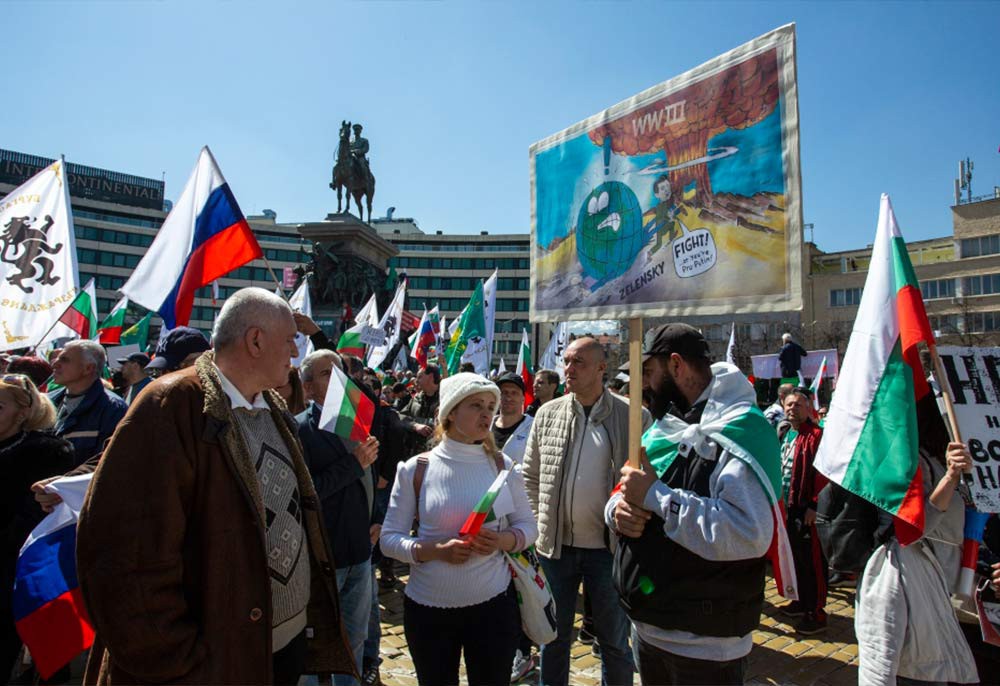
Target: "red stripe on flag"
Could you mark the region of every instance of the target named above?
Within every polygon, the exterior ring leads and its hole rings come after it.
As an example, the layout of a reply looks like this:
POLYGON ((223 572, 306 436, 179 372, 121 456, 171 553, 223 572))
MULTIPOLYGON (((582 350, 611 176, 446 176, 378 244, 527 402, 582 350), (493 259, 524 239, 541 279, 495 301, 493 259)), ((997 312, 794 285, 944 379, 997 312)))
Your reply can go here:
POLYGON ((784 520, 786 516, 783 502, 779 501, 777 512, 772 506, 772 537, 770 545, 766 555, 771 564, 777 590, 782 597, 786 597, 785 585, 781 569, 779 549, 780 538, 778 534, 778 527, 782 524, 777 521, 778 511, 784 520))
POLYGON ((17 631, 30 652, 40 675, 46 680, 67 664, 78 654, 92 645, 94 638, 94 632, 85 608, 80 589, 76 588, 66 592, 15 623, 17 631))
POLYGON ((931 344, 935 342, 926 313, 920 291, 911 285, 906 285, 897 292, 897 306, 902 354, 904 359, 913 371, 914 395, 917 400, 930 391, 919 356, 917 345, 921 341, 931 344))
POLYGON ((923 481, 921 468, 918 464, 913 478, 899 508, 894 517, 896 536, 900 543, 905 546, 918 540, 923 534, 925 521, 923 481))
POLYGON ((175 301, 175 325, 180 326, 189 324, 195 291, 204 286, 255 259, 262 257, 262 252, 246 220, 241 220, 214 235, 192 252, 188 260, 175 301))
POLYGON ((351 434, 350 439, 358 441, 366 440, 370 434, 371 427, 373 422, 375 406, 369 397, 362 392, 358 391, 358 397, 355 403, 355 422, 351 434))
POLYGON ((473 511, 468 517, 459 532, 459 536, 476 536, 479 532, 488 515, 488 512, 477 512, 473 511))
POLYGON ((83 338, 90 338, 89 318, 71 306, 61 317, 59 321, 72 329, 83 338))
POLYGON ((116 345, 120 343, 120 339, 123 327, 110 327, 99 331, 100 335, 99 342, 103 344, 107 344, 116 345))

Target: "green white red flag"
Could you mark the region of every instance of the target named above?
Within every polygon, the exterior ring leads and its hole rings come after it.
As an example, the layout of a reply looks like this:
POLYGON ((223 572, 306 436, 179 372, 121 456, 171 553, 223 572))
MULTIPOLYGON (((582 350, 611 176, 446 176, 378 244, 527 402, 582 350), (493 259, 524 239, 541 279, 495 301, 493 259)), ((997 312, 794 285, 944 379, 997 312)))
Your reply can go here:
POLYGON ((363 359, 365 355, 366 345, 362 340, 362 334, 366 328, 377 328, 379 321, 375 294, 373 294, 355 318, 356 325, 344 331, 339 340, 336 349, 339 354, 349 354, 363 359))
POLYGON ((375 412, 374 402, 348 377, 335 365, 331 369, 330 381, 324 401, 319 424, 320 428, 335 434, 345 439, 359 442, 368 439, 375 412))
POLYGON ((486 521, 499 494, 509 474, 509 470, 505 469, 500 472, 485 494, 480 499, 474 509, 467 518, 459 532, 459 536, 474 536, 478 534, 482 526, 486 521))
POLYGON ((919 342, 934 344, 920 289, 888 196, 883 193, 876 237, 861 301, 840 374, 840 381, 829 411, 815 463, 818 470, 834 482, 895 516, 896 538, 905 546, 921 537, 924 527, 924 497, 918 454, 917 402, 930 391, 916 349, 919 342))
POLYGON ((120 342, 128 304, 128 297, 124 296, 117 303, 109 314, 100 324, 98 328, 99 342, 108 345, 118 345, 120 342))
POLYGON ((93 277, 76 296, 69 306, 59 318, 59 322, 70 328, 82 339, 94 339, 97 335, 97 316, 96 305, 97 299, 93 277))
POLYGON ((522 329, 522 340, 519 349, 519 354, 515 372, 524 381, 525 393, 525 408, 531 405, 534 399, 533 392, 533 388, 534 376, 532 362, 532 354, 527 329, 522 329))

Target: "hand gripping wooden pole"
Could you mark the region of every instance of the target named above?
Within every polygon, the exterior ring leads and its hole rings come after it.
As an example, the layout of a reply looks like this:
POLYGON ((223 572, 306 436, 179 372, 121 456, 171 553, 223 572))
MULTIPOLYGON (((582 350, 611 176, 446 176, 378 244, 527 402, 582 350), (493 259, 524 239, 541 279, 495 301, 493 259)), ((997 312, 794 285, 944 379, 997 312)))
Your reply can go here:
POLYGON ((629 320, 629 406, 628 465, 637 469, 641 466, 640 456, 642 427, 642 361, 643 339, 643 318, 633 318, 629 320))

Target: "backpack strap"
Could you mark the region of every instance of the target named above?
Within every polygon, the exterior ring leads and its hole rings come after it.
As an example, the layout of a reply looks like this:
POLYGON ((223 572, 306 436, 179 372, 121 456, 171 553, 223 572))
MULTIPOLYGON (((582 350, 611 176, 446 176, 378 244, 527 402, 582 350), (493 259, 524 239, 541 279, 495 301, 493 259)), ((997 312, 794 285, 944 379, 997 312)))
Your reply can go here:
POLYGON ((426 473, 429 463, 429 457, 430 453, 426 452, 417 456, 417 462, 413 478, 413 485, 415 500, 415 511, 414 520, 416 525, 419 526, 419 509, 420 495, 426 473))

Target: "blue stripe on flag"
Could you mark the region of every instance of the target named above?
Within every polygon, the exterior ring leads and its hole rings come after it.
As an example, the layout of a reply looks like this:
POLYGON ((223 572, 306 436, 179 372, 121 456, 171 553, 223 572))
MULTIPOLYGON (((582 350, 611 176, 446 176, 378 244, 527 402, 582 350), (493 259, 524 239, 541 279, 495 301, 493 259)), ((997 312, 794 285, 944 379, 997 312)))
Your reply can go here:
POLYGON ((196 219, 193 242, 189 253, 185 258, 185 265, 158 312, 164 320, 164 324, 169 330, 176 326, 177 295, 189 265, 192 254, 211 238, 244 219, 227 182, 212 191, 196 219))
POLYGON ((15 621, 19 621, 36 610, 67 592, 78 587, 75 553, 76 521, 32 542, 21 554, 17 562, 15 583, 13 593, 13 608, 15 621))

